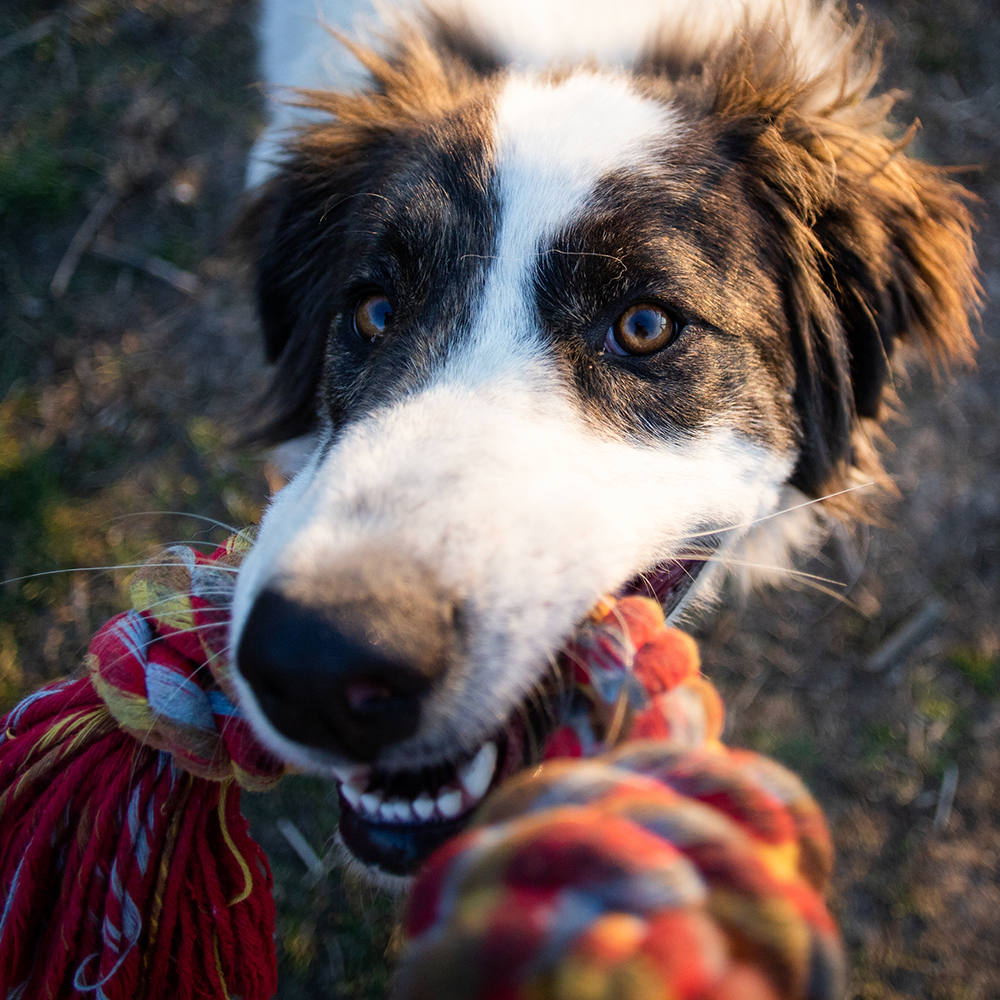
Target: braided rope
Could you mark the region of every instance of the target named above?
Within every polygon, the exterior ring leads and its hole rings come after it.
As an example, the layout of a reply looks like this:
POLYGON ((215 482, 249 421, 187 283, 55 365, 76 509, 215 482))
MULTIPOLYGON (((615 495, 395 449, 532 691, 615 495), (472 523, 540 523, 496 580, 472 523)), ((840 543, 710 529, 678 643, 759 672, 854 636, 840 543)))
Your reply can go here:
POLYGON ((260 746, 238 708, 229 677, 227 649, 229 611, 235 580, 235 571, 253 542, 247 535, 234 535, 209 558, 185 546, 174 546, 136 573, 130 589, 133 609, 110 620, 95 636, 86 659, 91 682, 120 727, 145 746, 171 753, 178 768, 211 781, 235 780, 246 789, 260 791, 272 787, 284 773, 284 766, 260 746))
MULTIPOLYGON (((589 677, 591 744, 599 744, 617 725, 621 746, 591 760, 551 759, 536 772, 516 777, 486 801, 473 826, 433 855, 411 892, 406 927, 408 941, 399 978, 398 1000, 732 1000, 836 1000, 844 994, 845 962, 836 928, 823 902, 832 866, 832 847, 822 813, 800 780, 773 760, 721 745, 722 705, 715 688, 700 674, 697 650, 687 635, 665 627, 659 606, 647 599, 632 597, 604 604, 567 650, 567 658, 589 677)), ((572 747, 564 731, 549 746, 572 747)))

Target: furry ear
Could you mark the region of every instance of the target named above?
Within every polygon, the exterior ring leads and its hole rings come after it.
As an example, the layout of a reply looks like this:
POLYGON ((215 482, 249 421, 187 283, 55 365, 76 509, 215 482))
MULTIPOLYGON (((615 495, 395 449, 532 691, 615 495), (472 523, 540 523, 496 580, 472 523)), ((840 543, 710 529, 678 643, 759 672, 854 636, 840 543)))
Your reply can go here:
POLYGON ((936 365, 971 361, 974 345, 969 319, 981 300, 967 192, 942 170, 906 156, 913 129, 896 142, 887 119, 893 96, 867 97, 879 68, 862 25, 851 33, 823 75, 804 82, 789 76, 786 60, 778 49, 762 60, 759 53, 744 53, 742 67, 729 75, 719 93, 719 111, 740 121, 753 182, 776 228, 774 267, 785 283, 785 298, 797 368, 796 404, 802 421, 800 458, 792 483, 811 496, 824 496, 862 481, 887 482, 870 439, 892 395, 890 362, 898 342, 917 343, 936 365))
POLYGON ((292 169, 286 169, 259 189, 237 223, 236 238, 249 252, 256 279, 256 297, 263 333, 267 360, 275 365, 270 387, 262 407, 263 424, 251 433, 250 440, 274 444, 300 436, 314 428, 317 419, 316 395, 322 368, 323 351, 331 320, 328 285, 336 272, 336 248, 329 228, 319 225, 324 196, 302 183, 292 169))
MULTIPOLYGON (((827 169, 827 182, 805 216, 814 245, 814 274, 799 280, 820 282, 806 297, 812 304, 798 303, 797 326, 808 344, 800 363, 800 392, 820 432, 835 430, 844 451, 832 454, 814 445, 805 452, 797 472, 798 484, 816 496, 847 487, 852 470, 879 482, 884 474, 869 440, 875 423, 884 418, 887 398, 892 399, 890 363, 898 342, 916 343, 937 366, 971 361, 974 345, 968 318, 980 299, 966 192, 939 169, 904 156, 903 144, 892 144, 884 137, 828 129, 814 131, 802 144, 808 155, 827 169), (829 397, 833 386, 841 390, 833 401, 829 397)), ((815 441, 817 434, 807 432, 807 440, 815 441)))
POLYGON ((907 157, 904 151, 913 131, 896 145, 881 137, 864 141, 858 135, 827 135, 821 138, 837 175, 834 195, 812 226, 824 254, 824 281, 834 298, 849 345, 856 412, 861 417, 881 419, 883 392, 889 374, 888 365, 896 340, 916 342, 934 362, 946 367, 952 362, 971 362, 975 345, 968 320, 980 299, 968 193, 941 169, 907 157))

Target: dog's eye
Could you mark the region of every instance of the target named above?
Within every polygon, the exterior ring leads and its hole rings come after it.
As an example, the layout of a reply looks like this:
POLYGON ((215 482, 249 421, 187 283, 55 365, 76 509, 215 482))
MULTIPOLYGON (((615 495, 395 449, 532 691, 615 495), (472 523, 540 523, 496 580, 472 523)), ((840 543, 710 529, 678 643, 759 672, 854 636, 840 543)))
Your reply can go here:
POLYGON ((678 326, 673 317, 657 305, 649 303, 641 303, 627 309, 607 331, 604 346, 604 350, 619 356, 641 356, 653 354, 667 346, 676 334, 678 326))
POLYGON ((385 333, 392 320, 392 306, 389 300, 384 294, 377 293, 365 297, 355 308, 353 320, 354 330, 357 335, 363 339, 372 342, 385 333))

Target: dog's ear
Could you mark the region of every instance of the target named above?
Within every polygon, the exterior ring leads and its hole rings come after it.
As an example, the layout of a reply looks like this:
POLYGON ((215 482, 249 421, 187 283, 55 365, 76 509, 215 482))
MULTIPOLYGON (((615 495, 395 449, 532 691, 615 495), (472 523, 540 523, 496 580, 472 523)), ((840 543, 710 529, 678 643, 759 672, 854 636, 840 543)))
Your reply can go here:
POLYGON ((332 318, 331 291, 338 269, 340 215, 335 210, 324 217, 324 206, 335 204, 350 178, 332 170, 322 185, 293 160, 283 165, 278 174, 254 192, 237 225, 236 238, 246 251, 254 272, 256 300, 261 323, 267 360, 275 365, 269 390, 264 400, 262 425, 253 432, 251 439, 273 444, 294 438, 313 430, 317 421, 316 396, 322 371, 325 346, 332 318))
POLYGON ((912 131, 896 140, 887 119, 894 98, 868 96, 878 65, 861 27, 823 77, 799 84, 780 77, 777 58, 754 73, 752 54, 719 94, 723 112, 741 121, 751 174, 766 215, 775 226, 774 268, 782 278, 797 371, 796 402, 801 422, 801 450, 792 483, 812 496, 828 495, 863 480, 886 481, 870 438, 893 396, 890 363, 898 343, 918 344, 939 368, 971 359, 974 346, 969 319, 980 297, 968 193, 943 170, 906 155, 912 131))
POLYGON ((336 293, 350 264, 344 258, 347 233, 361 193, 372 190, 376 174, 402 117, 389 97, 377 92, 343 93, 301 91, 299 104, 323 116, 320 121, 303 125, 289 141, 286 156, 274 177, 254 192, 237 225, 236 236, 253 266, 257 304, 264 336, 267 359, 276 366, 264 405, 264 425, 252 435, 254 440, 276 444, 311 431, 317 423, 317 393, 323 371, 326 346, 336 306, 336 293))
POLYGON ((800 345, 799 395, 808 419, 805 438, 808 444, 796 472, 798 484, 814 496, 847 488, 853 471, 879 481, 883 474, 870 440, 874 425, 884 417, 887 401, 893 398, 890 363, 899 342, 916 344, 939 369, 971 360, 974 345, 968 317, 979 301, 976 264, 966 192, 940 169, 906 156, 903 143, 893 143, 884 136, 827 127, 798 137, 801 149, 821 167, 822 183, 810 191, 803 217, 813 248, 811 274, 799 274, 799 295, 795 296, 795 321, 800 345), (840 447, 831 453, 825 443, 831 440, 840 447))

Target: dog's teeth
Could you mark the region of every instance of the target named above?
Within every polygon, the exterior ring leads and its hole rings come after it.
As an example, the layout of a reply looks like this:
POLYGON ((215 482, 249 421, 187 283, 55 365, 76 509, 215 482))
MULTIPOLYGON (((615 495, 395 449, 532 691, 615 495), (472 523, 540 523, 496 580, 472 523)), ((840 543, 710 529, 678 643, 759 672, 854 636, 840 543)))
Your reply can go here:
POLYGON ((459 769, 459 778, 464 789, 472 799, 477 800, 483 797, 489 786, 495 770, 497 759, 497 745, 491 741, 484 744, 473 759, 459 769))
POLYGON ((353 809, 357 810, 361 803, 363 797, 361 792, 354 784, 347 782, 341 783, 341 793, 346 801, 353 809))
POLYGON ((412 823, 414 818, 410 802, 403 800, 395 800, 393 803, 396 821, 407 823, 412 823))
POLYGON ((361 804, 366 813, 374 815, 379 811, 383 798, 383 791, 376 789, 375 791, 366 793, 361 796, 361 804))
POLYGON ((462 806, 462 793, 457 789, 443 791, 439 794, 436 800, 436 807, 443 817, 448 818, 453 818, 457 816, 461 810, 462 806))
POLYGON ((435 802, 427 792, 423 792, 412 802, 412 807, 413 811, 418 818, 422 820, 428 820, 434 814, 435 808, 435 802))
POLYGON ((396 818, 396 805, 398 800, 390 800, 382 803, 379 808, 378 813, 380 818, 389 822, 394 822, 396 818))
POLYGON ((364 789, 367 785, 370 768, 365 765, 339 765, 332 768, 337 779, 343 783, 351 783, 364 789))

